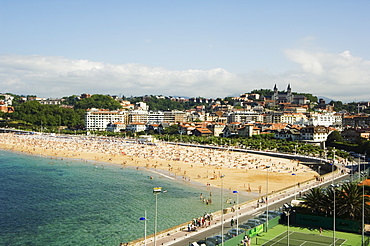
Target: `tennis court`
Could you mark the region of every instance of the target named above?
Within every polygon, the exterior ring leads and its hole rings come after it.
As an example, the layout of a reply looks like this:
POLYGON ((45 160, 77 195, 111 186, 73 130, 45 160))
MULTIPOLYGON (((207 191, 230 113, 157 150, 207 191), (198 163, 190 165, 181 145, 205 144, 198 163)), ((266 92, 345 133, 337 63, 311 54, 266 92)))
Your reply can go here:
POLYGON ((288 232, 284 232, 272 239, 266 242, 263 242, 263 239, 259 238, 258 240, 258 244, 260 245, 267 246, 278 246, 282 245, 287 246, 285 245, 296 246, 334 246, 334 245, 338 246, 344 244, 346 240, 345 239, 335 238, 335 245, 334 242, 333 237, 329 237, 316 234, 310 234, 292 231, 290 231, 288 237, 288 232))

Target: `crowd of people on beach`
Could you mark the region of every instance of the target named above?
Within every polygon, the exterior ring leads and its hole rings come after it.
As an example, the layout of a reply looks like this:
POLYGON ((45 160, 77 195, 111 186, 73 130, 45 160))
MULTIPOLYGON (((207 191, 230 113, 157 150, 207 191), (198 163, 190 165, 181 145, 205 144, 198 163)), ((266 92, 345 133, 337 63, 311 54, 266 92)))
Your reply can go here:
MULTIPOLYGON (((15 146, 21 146, 23 151, 33 152, 38 148, 52 151, 55 155, 62 154, 71 158, 79 158, 80 153, 94 153, 108 155, 110 161, 119 156, 127 156, 132 157, 130 165, 134 166, 138 158, 142 158, 148 161, 147 167, 155 167, 162 164, 150 160, 157 159, 166 160, 166 161, 191 163, 191 168, 193 165, 210 166, 216 169, 221 168, 227 168, 244 169, 247 171, 251 169, 266 170, 267 166, 266 163, 269 163, 269 172, 275 172, 288 173, 301 171, 305 172, 310 169, 304 165, 299 165, 299 162, 295 160, 279 159, 278 160, 260 156, 239 152, 234 152, 226 150, 222 150, 182 146, 164 143, 160 143, 153 145, 140 144, 134 141, 121 138, 95 137, 85 136, 69 136, 47 135, 18 135, 9 133, 0 135, 0 139, 3 143, 15 146)), ((173 167, 169 163, 168 171, 180 173, 182 175, 186 176, 186 171, 179 168, 173 171, 173 167)), ((219 174, 214 171, 213 173, 207 173, 207 178, 212 179, 217 179, 219 174)), ((96 161, 102 161, 102 158, 96 157, 96 161)), ((121 164, 127 164, 127 161, 121 164)))

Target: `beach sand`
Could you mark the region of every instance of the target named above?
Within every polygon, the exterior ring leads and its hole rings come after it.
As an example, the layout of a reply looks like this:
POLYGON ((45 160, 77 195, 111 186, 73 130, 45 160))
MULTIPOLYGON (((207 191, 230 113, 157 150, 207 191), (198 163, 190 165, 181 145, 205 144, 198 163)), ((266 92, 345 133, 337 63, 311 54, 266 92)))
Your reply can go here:
POLYGON ((302 183, 317 176, 316 172, 294 160, 266 156, 246 153, 181 146, 164 143, 158 143, 154 145, 139 144, 128 140, 115 138, 66 136, 34 135, 17 135, 3 132, 0 136, 1 149, 16 151, 48 157, 69 158, 79 160, 86 160, 101 163, 112 163, 121 165, 125 167, 131 166, 144 169, 168 172, 181 179, 215 187, 221 187, 220 175, 225 175, 223 179, 223 187, 227 189, 248 192, 266 193, 266 181, 268 176, 269 192, 277 191, 297 183, 302 183), (270 166, 267 172, 266 166, 270 166))

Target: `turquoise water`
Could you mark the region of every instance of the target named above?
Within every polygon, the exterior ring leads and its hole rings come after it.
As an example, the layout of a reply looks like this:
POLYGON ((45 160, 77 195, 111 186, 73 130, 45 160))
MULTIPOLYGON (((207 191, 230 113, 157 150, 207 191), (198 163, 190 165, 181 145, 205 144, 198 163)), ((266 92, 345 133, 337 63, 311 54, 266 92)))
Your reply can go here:
MULTIPOLYGON (((220 192, 179 180, 172 180, 161 175, 132 168, 121 168, 120 166, 46 158, 31 156, 0 150, 0 245, 107 245, 112 246, 117 245, 121 242, 128 242, 144 236, 144 222, 139 220, 147 212, 147 235, 154 233, 155 197, 152 192, 153 188, 159 186, 168 191, 158 195, 158 231, 172 227, 200 216, 207 212, 212 212, 220 210, 220 192), (207 205, 199 200, 200 193, 207 197, 212 190, 213 204, 207 205), (153 179, 148 178, 153 175, 153 179)), ((249 198, 240 196, 240 203, 249 198)), ((233 196, 227 192, 223 196, 233 196)))

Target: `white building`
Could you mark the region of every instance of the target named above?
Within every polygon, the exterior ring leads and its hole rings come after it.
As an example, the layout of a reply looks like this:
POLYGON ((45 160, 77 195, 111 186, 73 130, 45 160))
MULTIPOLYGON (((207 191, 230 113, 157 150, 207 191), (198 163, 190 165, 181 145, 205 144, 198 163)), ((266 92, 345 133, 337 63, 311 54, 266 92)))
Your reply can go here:
POLYGON ((3 102, 5 106, 11 106, 12 104, 12 102, 14 98, 13 96, 6 94, 0 94, 0 96, 3 96, 4 98, 4 100, 0 100, 1 101, 3 102))
POLYGON ((134 111, 129 111, 128 116, 128 121, 129 123, 136 122, 145 123, 145 125, 148 121, 148 118, 149 114, 147 110, 132 110, 134 111))
POLYGON ((320 126, 308 126, 306 127, 301 129, 301 140, 309 142, 316 142, 314 143, 324 142, 326 141, 328 136, 330 132, 328 127, 320 126))
POLYGON ((134 123, 129 123, 126 127, 126 131, 130 131, 134 133, 139 132, 147 130, 145 129, 147 128, 145 123, 136 122, 134 123))
POLYGON ((228 119, 228 123, 237 122, 262 122, 263 120, 263 116, 259 113, 252 111, 236 111, 227 114, 228 119))
POLYGON ((116 132, 121 132, 126 130, 126 125, 124 123, 118 122, 114 122, 116 123, 109 123, 106 129, 107 131, 116 132))
POLYGON ((86 111, 85 120, 86 130, 89 131, 106 131, 109 124, 118 123, 122 123, 126 125, 128 122, 128 115, 127 111, 119 110, 115 111, 103 110, 95 109, 91 109, 86 111))
POLYGON ((186 113, 183 111, 174 110, 170 111, 164 111, 164 121, 162 121, 168 123, 172 123, 185 122, 186 120, 186 113))
POLYGON ((306 115, 301 113, 284 113, 281 118, 281 123, 285 123, 293 125, 299 125, 301 121, 302 122, 306 121, 307 119, 306 115))
POLYGON ((163 123, 164 121, 164 112, 160 111, 149 111, 148 116, 148 122, 146 123, 151 124, 156 124, 163 123))
POLYGON ((343 115, 334 113, 328 112, 326 113, 317 113, 309 114, 306 122, 304 122, 305 125, 318 126, 327 126, 325 127, 334 126, 341 126, 342 124, 342 116, 343 115))

